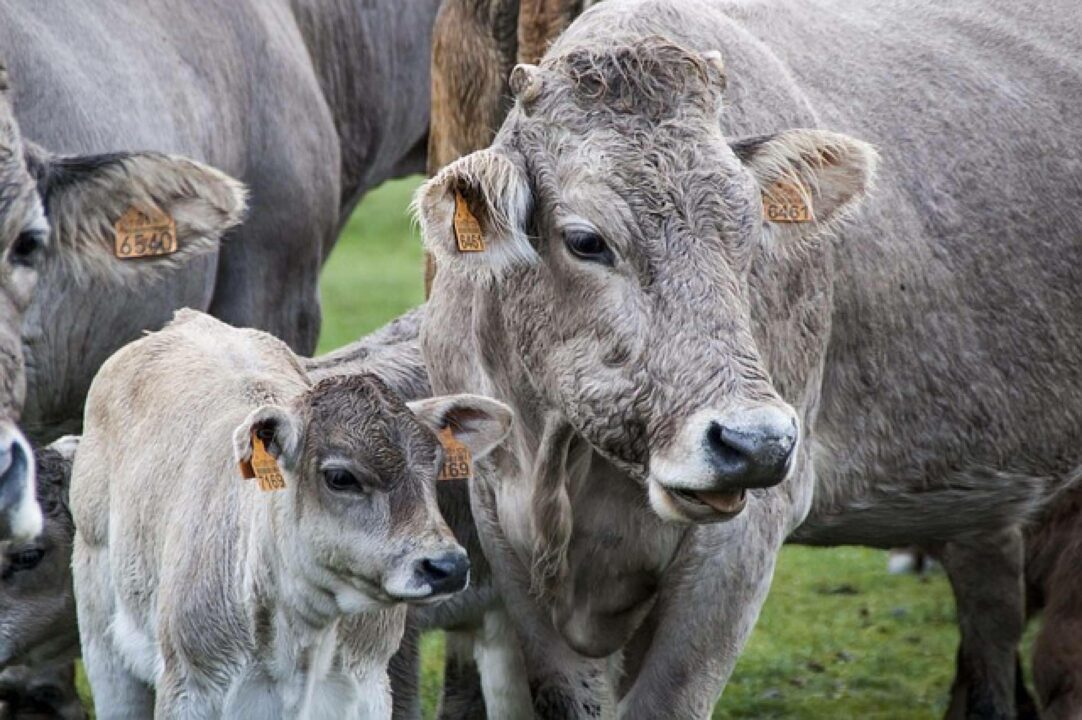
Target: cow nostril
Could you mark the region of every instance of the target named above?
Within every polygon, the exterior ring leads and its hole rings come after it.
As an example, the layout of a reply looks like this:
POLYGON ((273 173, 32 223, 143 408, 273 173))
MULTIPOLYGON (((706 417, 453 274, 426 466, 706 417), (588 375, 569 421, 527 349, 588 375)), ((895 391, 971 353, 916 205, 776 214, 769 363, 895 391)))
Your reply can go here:
POLYGON ((712 422, 708 428, 706 442, 714 463, 721 471, 736 471, 748 463, 747 451, 737 442, 733 442, 734 438, 732 434, 727 432, 723 426, 716 422, 712 422))
POLYGON ((419 573, 435 594, 455 592, 464 588, 468 580, 470 567, 469 560, 465 554, 452 552, 437 556, 426 558, 420 562, 419 573))

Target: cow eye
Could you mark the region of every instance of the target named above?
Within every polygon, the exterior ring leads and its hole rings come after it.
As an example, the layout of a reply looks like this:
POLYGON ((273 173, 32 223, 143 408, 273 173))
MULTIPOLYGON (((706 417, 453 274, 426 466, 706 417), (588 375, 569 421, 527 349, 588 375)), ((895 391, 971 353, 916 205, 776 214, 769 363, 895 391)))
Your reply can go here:
POLYGON ((574 229, 565 232, 565 244, 569 252, 574 256, 584 261, 597 263, 612 267, 616 258, 602 237, 593 231, 574 229))
POLYGON ((28 267, 33 266, 40 255, 45 246, 45 235, 38 230, 26 230, 19 234, 10 251, 9 258, 13 264, 28 267))
POLYGON ((367 491, 354 474, 349 471, 344 469, 335 468, 324 470, 323 474, 324 481, 328 488, 335 492, 346 493, 364 494, 367 491))
POLYGON ((9 568, 13 571, 26 571, 31 570, 37 566, 41 562, 45 555, 45 551, 40 548, 27 548, 14 553, 9 556, 9 568))

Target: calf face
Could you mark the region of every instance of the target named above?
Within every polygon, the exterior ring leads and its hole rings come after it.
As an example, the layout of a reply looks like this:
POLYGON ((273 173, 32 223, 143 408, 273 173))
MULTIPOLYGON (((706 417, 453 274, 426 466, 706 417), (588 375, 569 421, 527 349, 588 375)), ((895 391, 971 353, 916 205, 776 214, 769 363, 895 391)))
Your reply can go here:
POLYGON ((500 367, 523 366, 541 403, 556 410, 598 451, 646 485, 651 506, 663 519, 710 521, 731 518, 745 507, 745 489, 775 485, 788 476, 799 437, 797 415, 776 391, 753 333, 749 276, 754 261, 797 251, 863 192, 874 165, 874 150, 857 140, 820 130, 797 130, 731 143, 722 135, 720 117, 724 76, 717 53, 700 54, 656 38, 623 45, 594 44, 551 55, 539 66, 517 66, 511 81, 519 100, 492 147, 451 164, 419 191, 417 200, 426 246, 436 256, 440 270, 466 277, 499 308, 506 337, 500 340, 516 357, 500 367), (456 239, 456 203, 475 218, 486 243, 482 251, 465 252, 456 239), (763 207, 777 205, 810 207, 815 222, 775 224, 789 215, 767 217, 763 207))
POLYGON ((305 582, 333 595, 341 612, 357 612, 375 603, 422 602, 461 590, 468 582, 469 562, 438 511, 434 486, 443 451, 435 432, 448 432, 480 458, 505 436, 511 423, 510 410, 495 401, 468 395, 429 399, 406 404, 373 375, 333 377, 319 382, 292 407, 269 405, 256 409, 234 433, 237 461, 251 461, 254 435, 275 457, 285 479, 288 507, 276 528, 292 552, 287 561, 305 582))
POLYGON ((37 499, 45 514, 44 530, 30 541, 6 543, 0 555, 0 668, 14 664, 36 665, 73 658, 78 654, 78 640, 70 566, 74 528, 68 504, 68 493, 72 464, 78 439, 69 436, 36 453, 38 490, 37 499))

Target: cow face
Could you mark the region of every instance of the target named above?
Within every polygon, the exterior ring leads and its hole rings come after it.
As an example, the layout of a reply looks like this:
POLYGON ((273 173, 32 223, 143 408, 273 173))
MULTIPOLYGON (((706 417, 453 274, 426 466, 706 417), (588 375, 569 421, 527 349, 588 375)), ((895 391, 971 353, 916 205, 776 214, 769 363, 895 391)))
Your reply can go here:
POLYGON ((628 46, 583 48, 547 59, 541 67, 519 66, 511 79, 519 100, 493 147, 452 164, 420 190, 417 199, 426 246, 436 257, 440 271, 468 277, 499 311, 513 361, 500 367, 523 367, 537 397, 560 413, 596 450, 646 484, 651 506, 663 519, 713 521, 734 517, 746 504, 745 490, 775 485, 788 477, 800 431, 795 411, 777 393, 754 338, 748 280, 751 267, 800 244, 829 225, 862 194, 873 170, 875 152, 863 142, 821 130, 797 130, 731 144, 722 134, 719 121, 724 77, 718 55, 695 53, 654 38, 628 46), (455 233, 456 204, 476 220, 486 243, 483 251, 464 252, 455 233), (767 218, 764 207, 783 207, 767 218))
POLYGON ((75 657, 78 653, 78 639, 72 581, 70 568, 74 528, 68 504, 68 494, 73 458, 79 439, 69 436, 36 453, 38 500, 45 514, 44 530, 31 540, 7 543, 0 554, 0 668, 13 664, 37 664, 75 657))
POLYGON ((234 434, 237 457, 241 462, 251 459, 253 432, 276 458, 285 478, 287 514, 277 528, 293 554, 289 562, 308 583, 332 593, 341 612, 357 612, 374 603, 423 602, 462 590, 468 582, 469 561, 438 511, 434 484, 443 453, 434 431, 447 429, 479 458, 503 438, 510 426, 510 411, 500 403, 476 396, 451 396, 405 404, 375 376, 357 375, 329 378, 315 385, 293 409, 268 405, 254 411, 234 434))

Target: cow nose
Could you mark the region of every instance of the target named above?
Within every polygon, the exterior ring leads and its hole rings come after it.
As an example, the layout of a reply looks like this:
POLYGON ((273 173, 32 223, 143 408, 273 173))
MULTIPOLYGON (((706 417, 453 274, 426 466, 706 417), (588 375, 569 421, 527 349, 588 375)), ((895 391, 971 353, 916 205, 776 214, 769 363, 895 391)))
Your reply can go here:
POLYGON ((28 443, 14 426, 0 424, 0 540, 29 538, 41 531, 41 514, 35 496, 33 458, 28 443))
POLYGON ((789 413, 770 405, 729 415, 722 421, 711 422, 707 429, 705 443, 708 457, 721 482, 728 486, 743 488, 769 487, 780 483, 786 476, 797 438, 797 426, 795 418, 789 413))
POLYGON ((428 584, 431 589, 433 595, 448 594, 463 590, 467 585, 469 577, 470 563, 466 553, 462 551, 452 551, 421 560, 417 569, 417 573, 424 583, 428 584))

